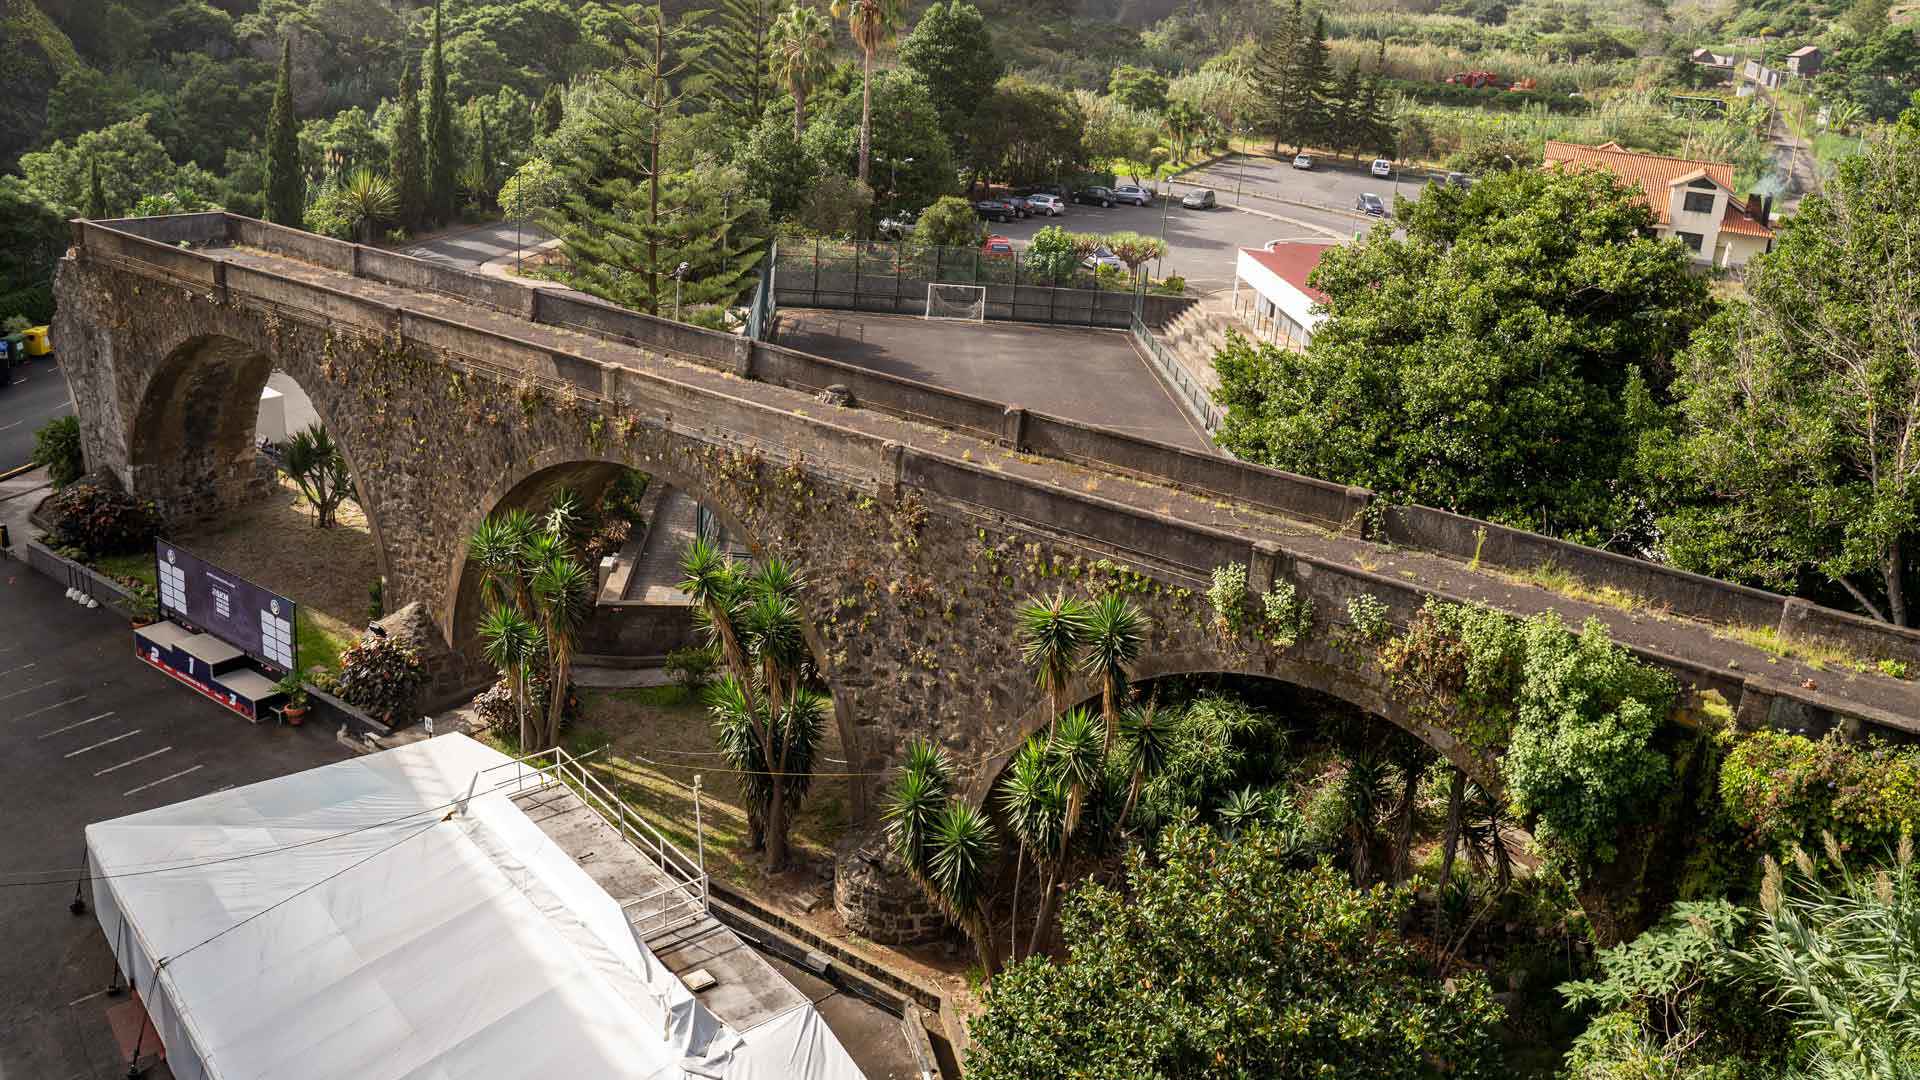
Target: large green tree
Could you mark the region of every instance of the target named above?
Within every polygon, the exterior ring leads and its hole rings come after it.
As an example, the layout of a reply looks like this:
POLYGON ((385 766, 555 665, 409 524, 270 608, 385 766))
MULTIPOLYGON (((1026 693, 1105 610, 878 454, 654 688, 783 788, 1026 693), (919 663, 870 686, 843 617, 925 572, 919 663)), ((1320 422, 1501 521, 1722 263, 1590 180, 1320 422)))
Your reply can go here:
POLYGON ((1226 418, 1219 442, 1245 459, 1335 481, 1368 486, 1395 500, 1417 502, 1592 543, 1634 547, 1644 542, 1647 511, 1626 489, 1638 431, 1652 422, 1654 397, 1666 387, 1675 357, 1714 308, 1706 286, 1676 242, 1651 238, 1652 216, 1637 191, 1606 172, 1528 171, 1491 176, 1470 190, 1434 187, 1415 204, 1402 203, 1404 240, 1382 225, 1357 244, 1328 248, 1311 280, 1326 296, 1327 317, 1303 353, 1235 340, 1216 357, 1226 418))
POLYGON ((806 3, 795 3, 777 17, 772 30, 772 70, 794 99, 793 136, 796 143, 805 131, 806 107, 809 93, 831 70, 830 55, 833 43, 832 26, 818 9, 806 3))
POLYGON ((1434 978, 1400 931, 1411 893, 1380 888, 1357 892, 1331 867, 1298 868, 1286 858, 1281 838, 1257 825, 1230 842, 1203 828, 1179 825, 1164 832, 1154 855, 1135 847, 1127 858, 1125 888, 1084 885, 1063 906, 1062 928, 1069 955, 1062 962, 1033 957, 1007 968, 987 988, 984 1010, 969 1023, 968 1075, 983 1080, 1133 1080, 1145 1076, 1177 1080, 1256 1076, 1273 1080, 1343 1076, 1414 1080, 1440 1069, 1452 1077, 1494 1076, 1494 1028, 1501 1014, 1483 977, 1434 978))
POLYGON ((298 228, 302 225, 306 199, 306 181, 299 157, 298 136, 292 91, 292 47, 289 39, 283 42, 281 63, 270 112, 267 135, 267 166, 266 211, 269 221, 298 228))
POLYGON ((44 150, 22 155, 18 166, 29 187, 47 201, 69 208, 83 208, 87 205, 90 171, 97 164, 107 212, 118 212, 134 205, 141 197, 174 188, 182 173, 148 129, 148 118, 144 115, 81 135, 70 143, 56 142, 44 150))
POLYGON ((961 148, 976 114, 1005 68, 995 50, 984 18, 977 7, 962 0, 932 3, 898 49, 901 64, 921 74, 929 87, 942 129, 956 149, 961 148))
POLYGON ((449 95, 442 26, 442 8, 440 0, 436 0, 432 17, 432 36, 427 58, 427 97, 425 121, 425 182, 427 213, 431 219, 443 223, 454 217, 457 196, 456 179, 458 158, 454 140, 452 102, 449 95))
POLYGON ((403 76, 399 94, 399 116, 389 152, 388 168, 394 187, 397 219, 407 228, 417 228, 426 216, 427 195, 418 82, 412 67, 408 66, 403 76))
POLYGON ((20 315, 35 323, 47 321, 53 313, 51 285, 55 261, 67 242, 66 211, 16 176, 0 175, 0 248, 12 253, 12 257, 0 263, 0 320, 20 315))
POLYGON ((711 105, 744 131, 759 122, 773 94, 773 30, 778 12, 774 0, 718 0, 702 33, 703 46, 694 66, 705 84, 703 90, 711 105))
POLYGON ((832 0, 830 10, 836 18, 845 17, 856 46, 862 51, 862 108, 859 128, 858 179, 864 184, 870 184, 872 109, 875 55, 893 36, 904 11, 902 0, 832 0))
POLYGON ((1700 334, 1683 364, 1677 388, 1681 421, 1676 438, 1650 454, 1656 475, 1679 478, 1682 504, 1661 520, 1665 554, 1679 566, 1781 589, 1847 595, 1870 616, 1910 627, 1916 620, 1912 591, 1920 582, 1920 108, 1915 108, 1884 136, 1869 140, 1863 154, 1845 160, 1832 180, 1787 221, 1773 251, 1751 262, 1746 281, 1749 302, 1734 307, 1700 334))
POLYGON ((978 104, 968 142, 971 164, 977 177, 1019 184, 1055 179, 1080 167, 1087 160, 1081 137, 1086 125, 1077 99, 1069 92, 1013 74, 1001 79, 978 104))

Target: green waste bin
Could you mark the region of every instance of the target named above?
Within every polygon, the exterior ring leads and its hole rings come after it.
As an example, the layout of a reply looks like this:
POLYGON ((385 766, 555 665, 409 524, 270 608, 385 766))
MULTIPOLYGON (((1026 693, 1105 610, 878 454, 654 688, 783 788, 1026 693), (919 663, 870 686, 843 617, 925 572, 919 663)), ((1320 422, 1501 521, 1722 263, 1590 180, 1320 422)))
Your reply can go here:
POLYGON ((24 363, 26 359, 26 338, 24 334, 16 333, 0 339, 0 374, 9 371, 14 367, 24 363))

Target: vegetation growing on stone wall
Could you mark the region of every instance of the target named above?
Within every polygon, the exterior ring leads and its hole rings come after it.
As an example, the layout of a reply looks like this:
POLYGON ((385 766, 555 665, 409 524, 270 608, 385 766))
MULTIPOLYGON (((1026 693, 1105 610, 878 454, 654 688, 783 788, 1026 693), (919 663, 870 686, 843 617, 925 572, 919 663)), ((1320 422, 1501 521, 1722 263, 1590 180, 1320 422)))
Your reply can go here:
POLYGON ((1844 852, 1874 852, 1889 849, 1920 824, 1920 748, 1874 743, 1853 746, 1834 735, 1819 740, 1773 731, 1757 731, 1735 737, 1720 767, 1719 794, 1726 812, 1756 846, 1780 854, 1795 845, 1814 846, 1824 833, 1834 836, 1844 852))

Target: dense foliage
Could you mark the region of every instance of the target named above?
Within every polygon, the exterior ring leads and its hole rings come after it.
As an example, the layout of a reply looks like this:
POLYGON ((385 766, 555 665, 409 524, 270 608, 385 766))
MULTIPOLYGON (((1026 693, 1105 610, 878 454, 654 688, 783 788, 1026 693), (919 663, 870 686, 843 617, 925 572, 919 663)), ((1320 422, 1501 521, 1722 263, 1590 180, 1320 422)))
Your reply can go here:
POLYGON ((1404 240, 1382 226, 1354 245, 1329 249, 1312 277, 1331 315, 1301 354, 1235 339, 1216 359, 1227 416, 1219 441, 1237 455, 1268 465, 1374 489, 1387 496, 1598 543, 1630 541, 1644 529, 1644 509, 1623 491, 1649 394, 1663 388, 1689 335, 1712 312, 1708 292, 1677 243, 1649 238, 1650 212, 1631 189, 1609 174, 1517 171, 1486 179, 1468 191, 1440 187, 1401 209, 1404 240))
POLYGON ((49 421, 36 431, 34 448, 31 457, 32 463, 47 468, 49 480, 56 489, 63 488, 80 478, 86 472, 78 417, 66 416, 49 421))
POLYGON ((385 721, 409 719, 405 712, 415 704, 415 696, 426 674, 416 649, 392 637, 368 632, 340 653, 340 673, 335 685, 339 697, 376 718, 385 721))
POLYGON ((47 499, 42 510, 52 522, 51 539, 53 546, 75 550, 87 558, 137 553, 150 550, 160 527, 160 519, 154 504, 91 481, 71 483, 47 499))
POLYGON ((1066 960, 1028 959, 1008 969, 988 987, 985 1010, 968 1025, 974 1041, 967 1073, 992 1080, 1256 1076, 1279 1078, 1336 1075, 1414 1078, 1439 1070, 1455 1076, 1492 1075, 1492 1028, 1501 1015, 1483 978, 1468 974, 1442 985, 1398 933, 1408 894, 1380 888, 1360 891, 1327 867, 1299 868, 1284 857, 1274 835, 1257 826, 1228 841, 1204 828, 1177 827, 1166 832, 1153 855, 1137 849, 1128 856, 1124 888, 1084 885, 1069 898, 1062 915, 1066 960))
POLYGON ((1920 750, 1877 744, 1854 747, 1834 737, 1816 740, 1799 735, 1762 731, 1735 740, 1721 766, 1719 785, 1721 801, 1733 821, 1763 850, 1782 852, 1794 845, 1817 846, 1823 833, 1835 836, 1845 851, 1875 852, 1891 849, 1903 833, 1912 833, 1920 823, 1920 750))

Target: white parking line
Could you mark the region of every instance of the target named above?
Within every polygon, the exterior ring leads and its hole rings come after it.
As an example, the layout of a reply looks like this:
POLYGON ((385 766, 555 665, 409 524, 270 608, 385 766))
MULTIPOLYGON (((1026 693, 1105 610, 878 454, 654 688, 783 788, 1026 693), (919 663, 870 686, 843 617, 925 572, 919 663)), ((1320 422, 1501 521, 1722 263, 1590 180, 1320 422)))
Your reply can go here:
POLYGON ((118 764, 97 771, 93 774, 97 777, 160 755, 170 751, 173 747, 167 746, 118 764))
POLYGON ((0 673, 0 677, 4 677, 12 674, 32 668, 37 666, 37 662, 31 662, 0 673))
POLYGON ((41 708, 15 718, 21 720, 28 719, 85 699, 86 695, 82 694, 41 708))
POLYGON ((144 729, 134 729, 68 753, 63 757, 70 758, 113 743, 140 733, 144 729))
POLYGON ((123 793, 123 797, 127 797, 155 786, 191 773, 205 767, 201 764, 196 764, 188 768, 131 789, 123 793))
POLYGON ((44 739, 111 716, 115 715, 115 711, 110 711, 53 730, 38 736, 39 739, 44 739))
POLYGON ((47 686, 53 685, 56 680, 47 680, 40 684, 20 690, 14 691, 4 695, 0 695, 0 701, 2 701, 43 688, 47 686))

